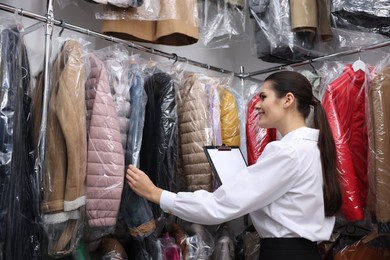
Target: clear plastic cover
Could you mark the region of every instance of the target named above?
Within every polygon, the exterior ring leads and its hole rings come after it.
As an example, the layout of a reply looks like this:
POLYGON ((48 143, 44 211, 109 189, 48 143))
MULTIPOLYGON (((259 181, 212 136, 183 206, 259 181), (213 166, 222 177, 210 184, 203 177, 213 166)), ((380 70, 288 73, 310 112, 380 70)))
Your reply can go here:
POLYGON ((150 1, 151 5, 145 5, 135 9, 130 8, 126 9, 116 8, 110 5, 105 7, 103 13, 96 13, 96 19, 103 19, 102 26, 102 32, 125 40, 147 42, 159 44, 179 46, 192 44, 197 42, 199 37, 198 20, 198 14, 196 0, 183 1, 177 0, 164 0, 160 1, 150 1), (156 3, 160 3, 157 9, 156 3))
MULTIPOLYGON (((178 150, 177 119, 178 121, 176 98, 176 89, 171 76, 167 73, 161 70, 152 62, 146 62, 143 72, 145 81, 143 86, 147 96, 148 101, 145 107, 145 113, 144 126, 142 136, 142 142, 140 154, 140 169, 147 173, 151 180, 158 186, 166 190, 177 192, 178 188, 176 167, 178 150)), ((157 205, 153 205, 153 210, 154 216, 157 217, 161 215, 162 211, 157 205)))
POLYGON ((160 15, 161 8, 160 1, 144 0, 144 3, 140 6, 136 8, 121 8, 114 6, 109 5, 104 7, 102 11, 97 11, 95 14, 96 19, 111 20, 127 19, 128 20, 132 19, 133 20, 148 20, 152 21, 162 19, 175 19, 176 17, 175 12, 168 14, 164 14, 160 15))
POLYGON ((125 249, 121 243, 116 239, 112 237, 106 237, 102 239, 100 252, 101 250, 102 254, 101 260, 128 260, 128 256, 127 255, 125 249))
POLYGON ((229 47, 233 41, 242 41, 250 37, 245 34, 246 18, 246 1, 204 0, 198 2, 200 38, 200 42, 206 47, 211 48, 220 48, 229 47))
POLYGON ((290 1, 286 0, 268 1, 252 0, 249 2, 250 14, 253 19, 254 23, 253 51, 258 58, 268 62, 287 63, 301 61, 344 50, 360 47, 385 41, 388 38, 383 35, 376 33, 369 29, 356 25, 337 17, 330 12, 330 5, 329 1, 323 0, 312 1, 308 0, 302 1, 290 1))
POLYGON ((111 92, 109 77, 109 73, 104 62, 98 58, 95 54, 89 53, 90 72, 85 83, 85 88, 87 115, 87 137, 88 143, 86 188, 86 209, 88 225, 85 234, 88 242, 101 238, 114 232, 122 194, 124 174, 124 153, 121 135, 121 127, 116 107, 114 98, 111 92))
MULTIPOLYGON (((145 116, 145 108, 147 101, 147 95, 144 89, 143 63, 138 55, 132 55, 129 59, 127 66, 129 67, 127 81, 130 85, 130 114, 129 129, 127 137, 125 156, 125 165, 132 164, 139 167, 140 161, 140 156, 145 116)), ((155 229, 155 225, 152 211, 148 201, 140 197, 127 185, 125 185, 122 195, 121 214, 125 220, 131 236, 139 240, 141 240, 150 235, 155 229)))
POLYGON ((121 135, 121 142, 124 150, 126 148, 127 136, 129 132, 131 107, 130 100, 130 91, 131 85, 129 81, 129 64, 130 56, 126 48, 123 45, 115 44, 93 52, 104 64, 105 70, 107 71, 108 81, 112 97, 114 101, 121 135))
POLYGON ((42 72, 37 81, 37 85, 34 91, 33 107, 34 125, 34 139, 36 148, 41 135, 45 135, 46 143, 44 161, 42 166, 43 172, 43 199, 41 203, 41 208, 43 216, 43 225, 48 241, 48 254, 52 256, 60 256, 72 253, 81 237, 85 222, 84 216, 85 212, 85 183, 87 163, 87 145, 85 95, 85 84, 88 73, 86 43, 80 39, 74 38, 57 38, 53 45, 53 60, 51 64, 51 78, 49 96, 49 105, 47 113, 47 133, 41 133, 39 128, 41 120, 42 108, 43 78, 42 72))
POLYGON ((234 260, 235 258, 235 248, 234 241, 232 238, 232 236, 229 231, 227 226, 223 225, 223 226, 219 228, 216 232, 215 237, 215 247, 211 256, 211 259, 214 260, 224 259, 229 260, 234 260))
MULTIPOLYGON (((123 8, 135 7, 139 7, 143 5, 144 1, 148 1, 150 0, 84 0, 84 2, 106 5, 111 5, 123 8)), ((57 0, 58 6, 62 9, 63 9, 69 5, 74 5, 79 6, 80 1, 70 0, 57 0)))
POLYGON ((210 258, 215 248, 215 242, 213 237, 209 231, 203 226, 198 224, 193 224, 186 228, 188 235, 186 241, 188 250, 187 252, 186 259, 191 260, 205 260, 210 258))
POLYGON ((168 232, 165 232, 158 240, 160 244, 162 253, 162 259, 165 260, 178 260, 183 259, 181 253, 180 247, 175 243, 175 239, 173 237, 172 238, 168 232))
POLYGON ((96 19, 109 20, 140 20, 147 21, 170 20, 187 20, 192 21, 191 25, 197 25, 198 15, 198 11, 196 1, 164 0, 159 1, 149 0, 142 0, 145 2, 137 8, 119 8, 118 6, 108 5, 104 6, 103 11, 97 11, 95 14, 96 19), (193 15, 193 19, 185 16, 187 15, 193 15))
POLYGON ((375 70, 375 75, 367 92, 368 102, 368 108, 367 119, 369 123, 368 131, 369 141, 369 163, 368 172, 369 194, 369 208, 372 214, 374 221, 379 222, 386 230, 379 230, 379 232, 385 231, 388 232, 388 225, 383 224, 390 222, 390 190, 389 186, 390 170, 390 164, 389 157, 390 151, 389 122, 390 112, 388 102, 390 98, 390 57, 387 55, 384 59, 377 64, 375 70))
POLYGON ((134 7, 139 7, 143 5, 144 4, 144 0, 86 0, 91 2, 92 1, 98 3, 107 5, 108 4, 123 8, 134 7))
POLYGON ((343 189, 343 199, 342 212, 348 222, 359 221, 364 220, 364 208, 367 203, 367 167, 368 143, 366 113, 365 90, 368 86, 370 77, 368 68, 364 71, 360 69, 355 69, 352 64, 347 64, 344 68, 342 74, 331 82, 330 82, 322 99, 322 103, 327 115, 336 145, 337 157, 338 164, 337 165, 343 189))
POLYGON ((332 13, 335 19, 336 24, 342 27, 347 26, 357 26, 365 28, 371 32, 380 33, 389 37, 390 35, 390 15, 389 2, 386 0, 367 2, 368 1, 348 0, 336 0, 332 2, 332 13))
POLYGON ((211 169, 206 156, 203 150, 203 146, 210 145, 240 145, 240 121, 237 106, 231 85, 231 77, 212 77, 204 75, 200 73, 194 73, 186 72, 183 77, 178 98, 179 134, 180 155, 182 162, 181 166, 183 170, 182 174, 186 180, 186 189, 192 191, 200 189, 210 190, 214 189, 214 183, 211 169))
POLYGON ((31 90, 31 74, 29 61, 23 37, 17 28, 24 29, 10 19, 0 19, 0 124, 0 247, 0 258, 7 259, 40 259, 42 252, 42 242, 43 234, 40 227, 40 197, 41 185, 38 171, 34 171, 35 154, 32 141, 33 125, 31 109, 31 98, 28 94, 31 90))

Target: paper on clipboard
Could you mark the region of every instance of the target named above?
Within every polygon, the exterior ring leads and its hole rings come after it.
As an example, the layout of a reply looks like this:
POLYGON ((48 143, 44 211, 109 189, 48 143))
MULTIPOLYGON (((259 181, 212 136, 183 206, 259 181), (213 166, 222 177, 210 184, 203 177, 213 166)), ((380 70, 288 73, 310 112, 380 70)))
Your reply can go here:
POLYGON ((238 174, 238 173, 248 166, 243 156, 239 147, 237 146, 221 147, 223 146, 204 146, 204 150, 208 159, 217 181, 217 186, 219 186, 227 180, 238 174))

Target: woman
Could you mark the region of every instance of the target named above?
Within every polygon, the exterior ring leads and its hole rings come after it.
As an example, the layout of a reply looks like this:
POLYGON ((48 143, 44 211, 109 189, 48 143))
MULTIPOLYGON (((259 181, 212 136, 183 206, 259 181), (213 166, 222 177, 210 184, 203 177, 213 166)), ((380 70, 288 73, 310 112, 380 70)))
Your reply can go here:
POLYGON ((260 247, 260 259, 287 259, 312 260, 321 258, 317 248, 317 242, 329 239, 335 223, 335 214, 339 211, 342 201, 336 166, 336 154, 334 142, 324 110, 319 100, 313 96, 310 82, 301 74, 291 71, 283 71, 272 74, 266 78, 260 92, 260 102, 256 105, 260 128, 276 128, 282 136, 281 140, 269 143, 255 164, 248 167, 213 192, 204 191, 172 193, 156 187, 143 172, 129 164, 126 176, 128 184, 136 193, 154 203, 160 204, 161 209, 188 221, 208 225, 223 223, 249 213, 252 221, 261 238, 260 247), (305 120, 309 116, 311 105, 314 109, 314 128, 306 127, 305 120))

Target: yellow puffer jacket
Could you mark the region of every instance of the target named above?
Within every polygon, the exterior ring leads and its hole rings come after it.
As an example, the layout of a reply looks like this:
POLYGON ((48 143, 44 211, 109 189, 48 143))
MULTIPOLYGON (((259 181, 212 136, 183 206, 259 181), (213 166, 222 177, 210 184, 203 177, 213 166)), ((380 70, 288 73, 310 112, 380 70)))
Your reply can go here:
POLYGON ((228 90, 220 85, 218 88, 218 92, 221 103, 220 106, 221 133, 223 144, 229 146, 240 146, 240 122, 238 112, 238 108, 237 108, 234 95, 228 90))

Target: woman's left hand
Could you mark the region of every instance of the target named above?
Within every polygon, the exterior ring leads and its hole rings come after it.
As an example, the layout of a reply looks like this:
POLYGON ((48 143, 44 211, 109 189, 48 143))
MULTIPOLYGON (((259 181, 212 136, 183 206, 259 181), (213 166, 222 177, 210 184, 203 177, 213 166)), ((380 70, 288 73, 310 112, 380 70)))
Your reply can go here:
POLYGON ((142 171, 133 165, 129 165, 126 174, 126 179, 128 184, 132 190, 140 196, 154 203, 159 204, 162 191, 163 190, 155 186, 148 176, 142 171))

